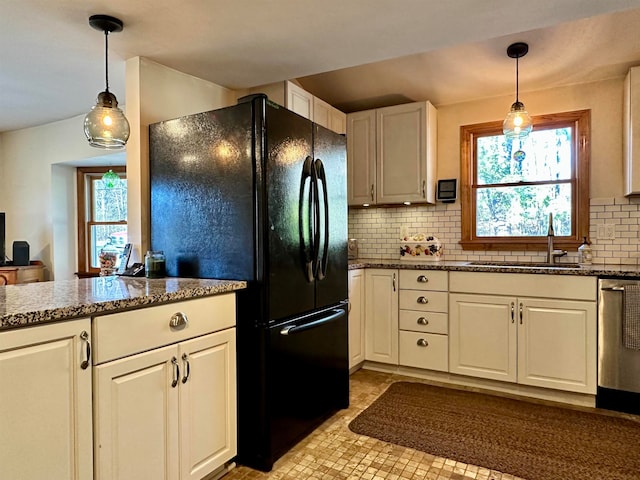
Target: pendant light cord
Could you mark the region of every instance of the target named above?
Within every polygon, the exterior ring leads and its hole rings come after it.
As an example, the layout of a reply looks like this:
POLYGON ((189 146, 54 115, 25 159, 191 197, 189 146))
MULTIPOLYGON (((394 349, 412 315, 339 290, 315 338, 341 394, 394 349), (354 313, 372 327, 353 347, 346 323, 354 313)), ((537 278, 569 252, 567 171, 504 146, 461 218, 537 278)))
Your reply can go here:
POLYGON ((106 77, 105 82, 106 88, 105 92, 109 92, 109 86, 108 65, 108 36, 109 32, 108 29, 104 29, 105 37, 105 75, 106 77))
POLYGON ((516 103, 520 102, 519 101, 519 69, 518 67, 519 57, 516 57, 516 103))

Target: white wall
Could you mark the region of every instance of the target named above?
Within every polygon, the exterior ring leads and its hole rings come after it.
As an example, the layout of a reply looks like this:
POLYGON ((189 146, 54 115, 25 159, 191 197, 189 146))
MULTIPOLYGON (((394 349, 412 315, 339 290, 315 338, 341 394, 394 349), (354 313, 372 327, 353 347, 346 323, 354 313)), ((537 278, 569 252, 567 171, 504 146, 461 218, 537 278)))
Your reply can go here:
MULTIPOLYGON (((108 151, 89 147, 83 132, 84 114, 73 118, 40 126, 0 134, 0 211, 7 212, 7 252, 11 257, 11 244, 15 239, 29 242, 31 259, 42 260, 47 268, 47 279, 73 279, 77 264, 75 192, 75 166, 110 165, 108 151)), ((126 157, 129 195, 128 202, 129 239, 136 247, 138 257, 148 246, 148 125, 160 121, 235 104, 236 96, 234 92, 214 84, 168 68, 137 56, 126 63, 126 115, 130 122, 132 131, 126 150, 126 157)))
POLYGON ((83 132, 84 115, 41 126, 13 131, 0 134, 0 210, 6 211, 7 235, 7 255, 11 257, 13 240, 24 240, 30 244, 30 258, 44 261, 46 278, 72 278, 77 266, 75 223, 75 206, 70 208, 68 202, 69 195, 75 196, 75 175, 72 168, 62 168, 54 171, 54 166, 76 163, 91 165, 97 157, 103 157, 106 152, 89 146, 83 132), (60 250, 64 254, 54 254, 53 249, 54 242, 60 250), (54 235, 54 219, 57 223, 54 235), (70 257, 68 252, 75 252, 70 257))
POLYGON ((148 128, 150 124, 186 115, 215 109, 235 104, 237 97, 235 92, 212 83, 163 66, 144 58, 136 57, 126 61, 126 92, 127 116, 131 124, 131 136, 127 146, 128 212, 128 223, 129 241, 135 245, 136 251, 133 258, 140 259, 149 247, 149 190, 148 177, 149 153, 148 128))

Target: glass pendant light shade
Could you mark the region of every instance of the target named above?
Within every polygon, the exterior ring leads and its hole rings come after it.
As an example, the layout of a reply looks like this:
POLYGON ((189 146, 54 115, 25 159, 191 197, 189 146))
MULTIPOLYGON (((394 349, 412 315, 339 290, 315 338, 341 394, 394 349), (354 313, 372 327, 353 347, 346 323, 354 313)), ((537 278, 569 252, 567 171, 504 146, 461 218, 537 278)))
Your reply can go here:
POLYGON ((118 103, 115 95, 107 91, 100 93, 96 104, 84 119, 84 131, 90 145, 94 147, 108 149, 120 149, 125 146, 130 134, 130 127, 129 123, 121 109, 118 108, 118 103))
POLYGON ((109 90, 108 61, 108 35, 112 32, 119 32, 123 30, 123 22, 117 18, 106 15, 92 15, 89 19, 89 24, 93 28, 104 32, 105 40, 105 90, 98 95, 97 103, 87 115, 84 121, 84 131, 89 144, 94 147, 108 149, 122 149, 126 144, 130 134, 130 125, 123 112, 119 109, 116 97, 109 90))
POLYGON ((510 112, 507 115, 503 123, 503 132, 507 139, 525 138, 532 131, 533 125, 532 120, 525 108, 523 103, 518 101, 512 104, 510 112))
POLYGON ((516 58, 516 98, 503 123, 503 132, 507 140, 511 140, 518 139, 522 140, 527 137, 532 130, 533 126, 532 120, 525 108, 524 104, 518 100, 519 88, 519 75, 518 60, 528 53, 528 45, 522 42, 518 42, 511 45, 507 48, 507 55, 511 58, 516 58))

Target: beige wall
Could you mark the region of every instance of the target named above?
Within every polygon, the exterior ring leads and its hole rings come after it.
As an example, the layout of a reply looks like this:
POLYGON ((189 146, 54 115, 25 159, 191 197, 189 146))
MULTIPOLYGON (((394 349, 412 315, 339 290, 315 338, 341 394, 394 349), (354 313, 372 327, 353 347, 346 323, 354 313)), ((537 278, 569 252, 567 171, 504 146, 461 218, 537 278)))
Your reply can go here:
POLYGON ((140 259, 149 247, 149 209, 148 158, 149 154, 148 129, 150 124, 161 121, 232 105, 236 102, 237 97, 235 92, 212 83, 163 66, 141 57, 136 57, 126 61, 126 92, 127 116, 131 124, 131 136, 127 146, 128 208, 129 240, 136 248, 132 259, 140 259))
MULTIPOLYGON (((590 198, 619 197, 623 194, 622 138, 623 77, 614 79, 535 92, 521 93, 520 100, 525 104, 530 115, 537 115, 585 109, 591 109, 591 179, 590 198)), ((511 97, 500 97, 464 103, 438 106, 438 178, 459 178, 460 164, 460 126, 503 119, 515 98, 511 97)))

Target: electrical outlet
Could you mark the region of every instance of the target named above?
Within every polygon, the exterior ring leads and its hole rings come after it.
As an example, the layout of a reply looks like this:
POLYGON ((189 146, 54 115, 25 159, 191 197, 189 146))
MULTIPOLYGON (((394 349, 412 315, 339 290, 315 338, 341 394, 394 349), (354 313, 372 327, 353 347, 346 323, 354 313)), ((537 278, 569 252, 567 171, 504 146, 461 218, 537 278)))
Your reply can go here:
POLYGON ((615 240, 615 224, 601 224, 597 226, 597 239, 604 240, 615 240))

